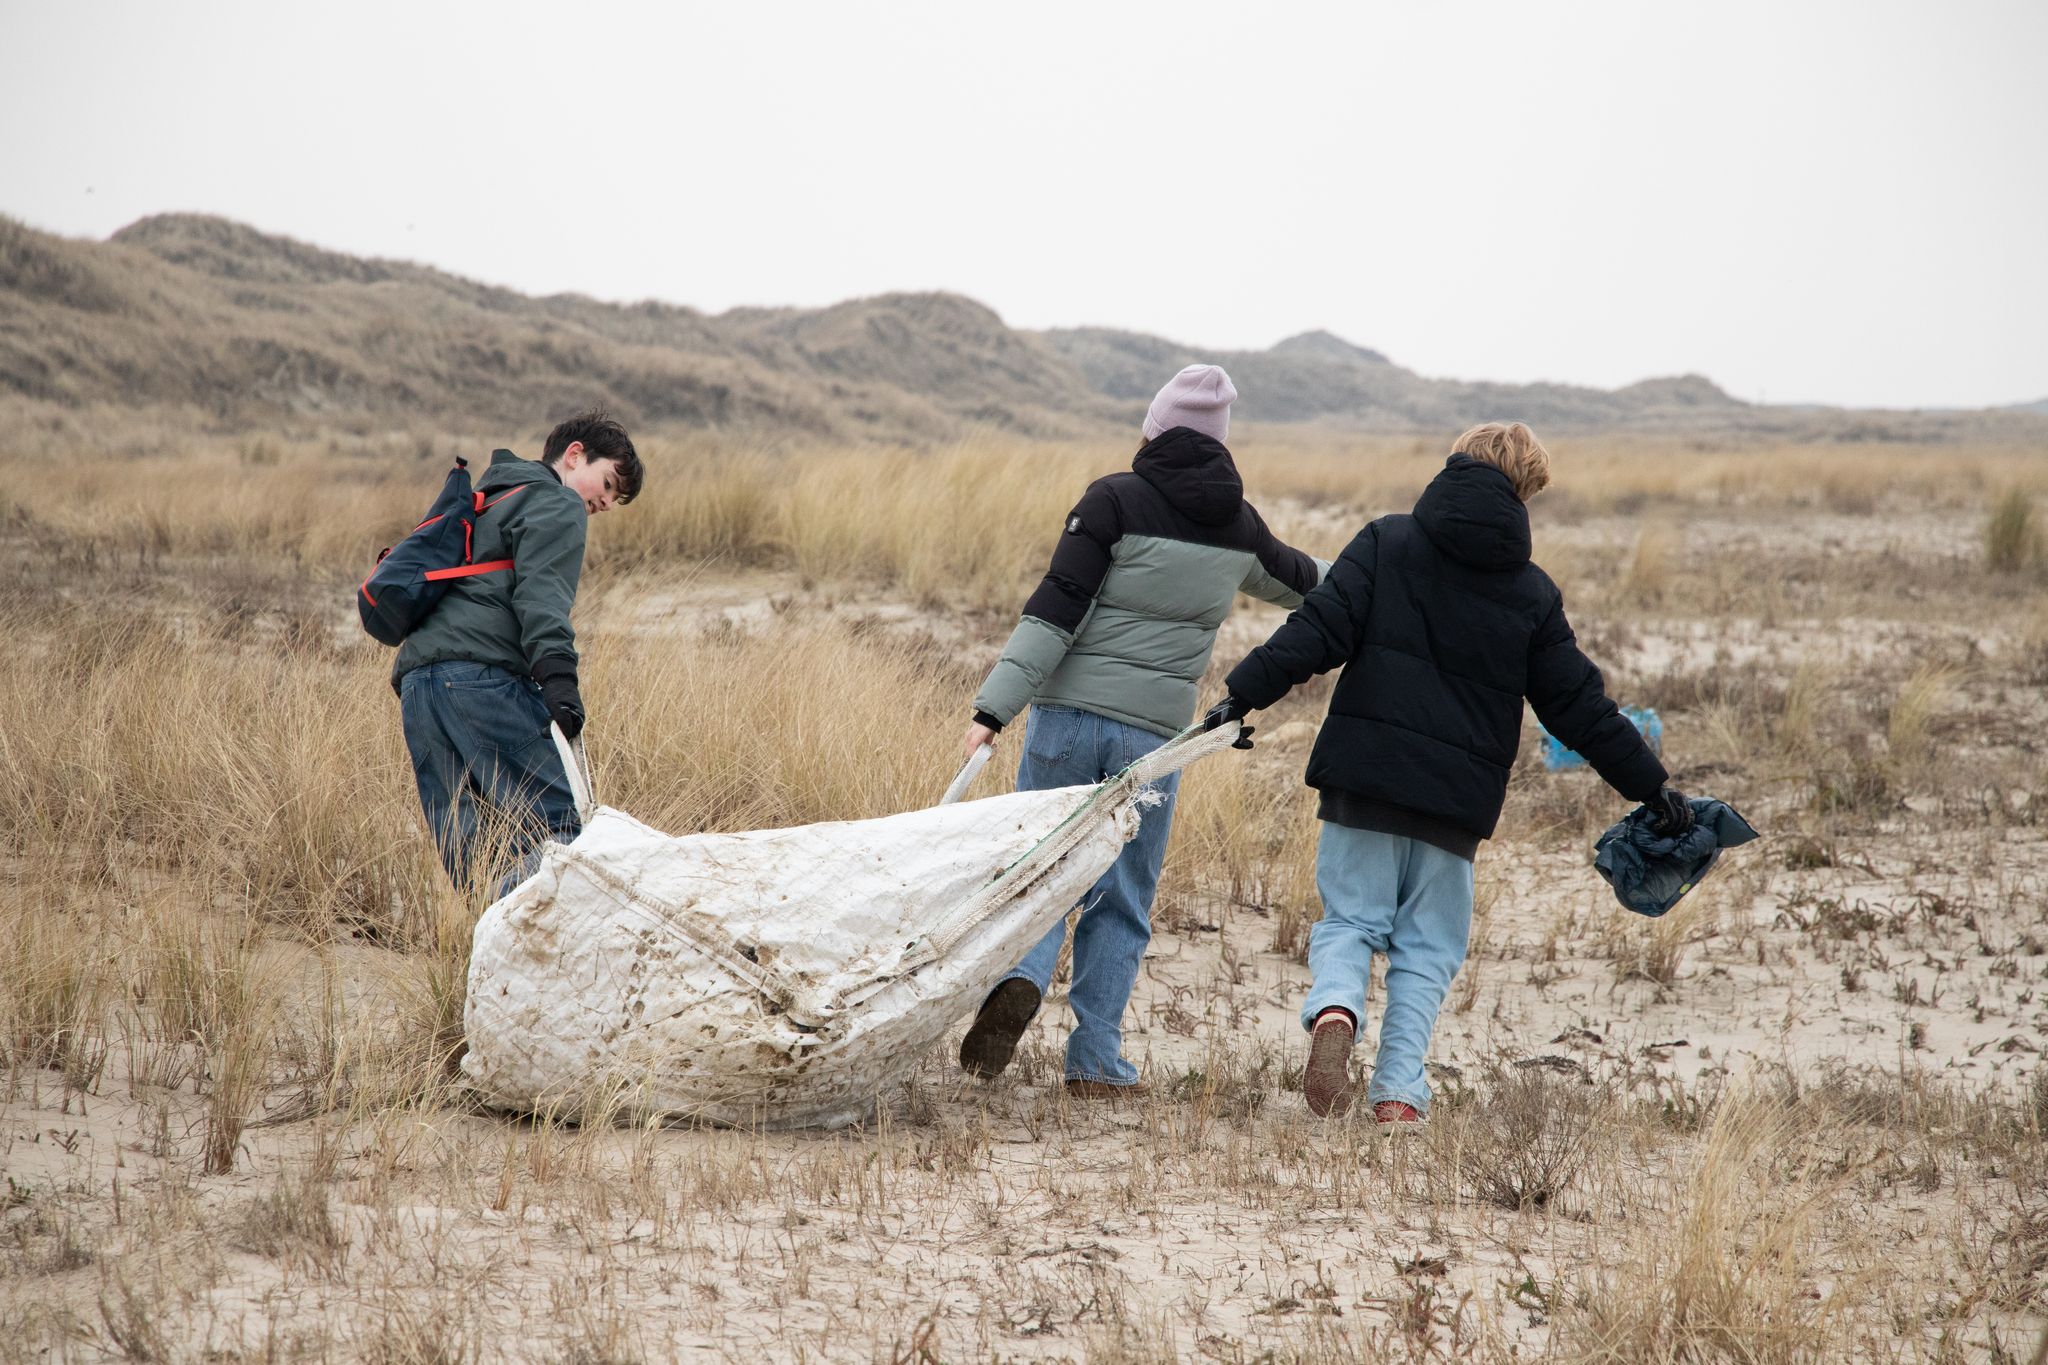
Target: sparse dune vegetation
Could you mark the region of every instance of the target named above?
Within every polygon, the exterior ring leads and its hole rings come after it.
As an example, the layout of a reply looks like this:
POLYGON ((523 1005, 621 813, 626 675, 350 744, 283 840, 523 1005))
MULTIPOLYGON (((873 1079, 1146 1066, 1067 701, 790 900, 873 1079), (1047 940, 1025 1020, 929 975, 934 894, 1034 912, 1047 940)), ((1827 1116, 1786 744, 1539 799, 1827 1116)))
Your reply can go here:
POLYGON ((1985 534, 1986 558, 1989 567, 1995 571, 2012 572, 2024 569, 2039 557, 2041 550, 2041 532, 2034 517, 2031 493, 2025 488, 2015 487, 2007 490, 1996 500, 1987 519, 1985 534))
MULTIPOLYGON (((1531 720, 1498 838, 1481 852, 1474 946, 1433 1046, 1437 1117, 1405 1142, 1306 1114, 1298 1089, 1306 930, 1315 917, 1313 797, 1299 781, 1327 681, 1259 717, 1260 747, 1190 770, 1130 1027, 1153 1092, 1118 1110, 1071 1103, 1058 1089, 1059 991, 1007 1077, 983 1087, 937 1052, 856 1131, 794 1135, 515 1118, 475 1111, 455 1074, 467 936, 482 898, 449 889, 424 837, 387 681, 390 660, 349 617, 351 578, 412 521, 451 455, 488 452, 472 430, 283 429, 221 435, 24 404, 0 430, 0 625, 0 815, 14 835, 1 890, 0 1359, 1088 1361, 2028 1361, 2048 1324, 2048 847, 2042 840, 2048 627, 2039 559, 1998 557, 2013 497, 2048 492, 2038 448, 1556 436, 1557 487, 1533 503, 1539 550, 1617 696, 1659 709, 1675 781, 1738 805, 1767 834, 1658 922, 1624 913, 1589 867, 1591 840, 1624 809, 1586 773, 1543 770, 1531 720)), ((1036 442, 990 432, 884 449, 653 429, 644 499, 595 524, 579 620, 599 796, 665 830, 732 830, 880 814, 932 802, 950 777, 966 709, 1078 488, 1128 460, 1119 438, 1036 442)), ((1442 460, 1442 439, 1246 426, 1235 441, 1252 495, 1289 540, 1329 556, 1370 516, 1405 507, 1442 460)), ((1243 603, 1218 643, 1213 680, 1282 615, 1243 603)), ((1008 784, 1014 738, 977 793, 1008 784)))

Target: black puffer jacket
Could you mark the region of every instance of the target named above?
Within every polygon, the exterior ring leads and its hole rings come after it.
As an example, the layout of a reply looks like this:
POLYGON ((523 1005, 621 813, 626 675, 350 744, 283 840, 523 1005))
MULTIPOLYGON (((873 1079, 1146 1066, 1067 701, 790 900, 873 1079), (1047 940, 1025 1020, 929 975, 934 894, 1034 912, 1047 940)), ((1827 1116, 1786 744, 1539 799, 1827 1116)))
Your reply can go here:
POLYGON ((1408 515, 1385 516, 1365 526, 1280 629, 1227 675, 1230 693, 1261 709, 1313 675, 1344 665, 1307 771, 1306 783, 1322 792, 1324 820, 1418 838, 1468 857, 1496 827, 1520 737, 1524 697, 1553 736, 1580 752, 1621 795, 1642 802, 1666 782, 1665 769, 1606 693, 1600 672, 1577 647, 1557 586, 1531 560, 1528 514, 1505 474, 1468 456, 1454 454, 1408 515))

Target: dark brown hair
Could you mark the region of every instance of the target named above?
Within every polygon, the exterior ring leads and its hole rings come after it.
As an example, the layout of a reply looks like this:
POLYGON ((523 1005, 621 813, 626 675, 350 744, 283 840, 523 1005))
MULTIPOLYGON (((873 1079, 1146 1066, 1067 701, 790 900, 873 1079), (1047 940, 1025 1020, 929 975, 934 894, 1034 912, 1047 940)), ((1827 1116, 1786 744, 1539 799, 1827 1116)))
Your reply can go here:
POLYGON ((581 442, 585 459, 607 459, 613 461, 618 482, 617 503, 629 503, 641 490, 644 472, 642 463, 629 436, 621 424, 600 409, 592 409, 575 415, 558 424, 547 437, 542 458, 550 466, 557 464, 569 445, 581 442))

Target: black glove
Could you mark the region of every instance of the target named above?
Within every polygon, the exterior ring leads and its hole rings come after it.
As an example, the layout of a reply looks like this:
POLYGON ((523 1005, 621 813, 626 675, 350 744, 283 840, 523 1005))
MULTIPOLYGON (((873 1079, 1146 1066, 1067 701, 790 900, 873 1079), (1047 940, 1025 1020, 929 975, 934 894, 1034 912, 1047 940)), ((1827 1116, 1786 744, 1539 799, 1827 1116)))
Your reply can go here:
MULTIPOLYGON (((1248 703, 1234 695, 1227 695, 1225 699, 1214 706, 1203 716, 1201 724, 1204 732, 1212 731, 1226 724, 1241 721, 1251 709, 1248 703)), ((1254 747, 1252 741, 1253 727, 1242 727, 1237 739, 1231 746, 1236 749, 1250 750, 1254 747)))
POLYGON ((1679 838, 1690 832, 1695 822, 1689 802, 1682 792, 1672 787, 1665 787, 1643 804, 1651 812, 1650 831, 1660 837, 1679 838))
POLYGON ((1224 699, 1208 710, 1202 718, 1202 728, 1206 733, 1231 722, 1242 720, 1251 708, 1244 700, 1234 695, 1227 695, 1224 699))
POLYGON ((567 739, 574 740, 584 726, 585 715, 580 696, 575 666, 564 659, 546 659, 535 670, 535 676, 541 687, 544 704, 551 718, 567 739))

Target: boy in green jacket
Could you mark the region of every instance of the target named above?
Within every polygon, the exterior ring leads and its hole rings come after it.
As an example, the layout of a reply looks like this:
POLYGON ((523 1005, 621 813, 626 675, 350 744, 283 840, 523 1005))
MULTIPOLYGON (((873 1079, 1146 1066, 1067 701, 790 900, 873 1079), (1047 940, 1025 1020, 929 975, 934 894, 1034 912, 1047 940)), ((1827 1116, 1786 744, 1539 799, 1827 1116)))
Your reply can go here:
POLYGON ((551 720, 572 740, 585 724, 570 615, 579 582, 588 517, 630 501, 641 489, 643 467, 621 424, 594 410, 569 418, 550 432, 538 463, 498 449, 476 487, 487 503, 475 526, 472 561, 512 560, 511 570, 456 579, 431 614, 408 635, 398 650, 393 676, 421 804, 447 872, 459 888, 475 885, 483 878, 482 806, 487 805, 508 822, 506 855, 511 861, 495 879, 499 896, 528 874, 534 854, 544 840, 571 841, 581 829, 571 790, 548 728, 551 720))

